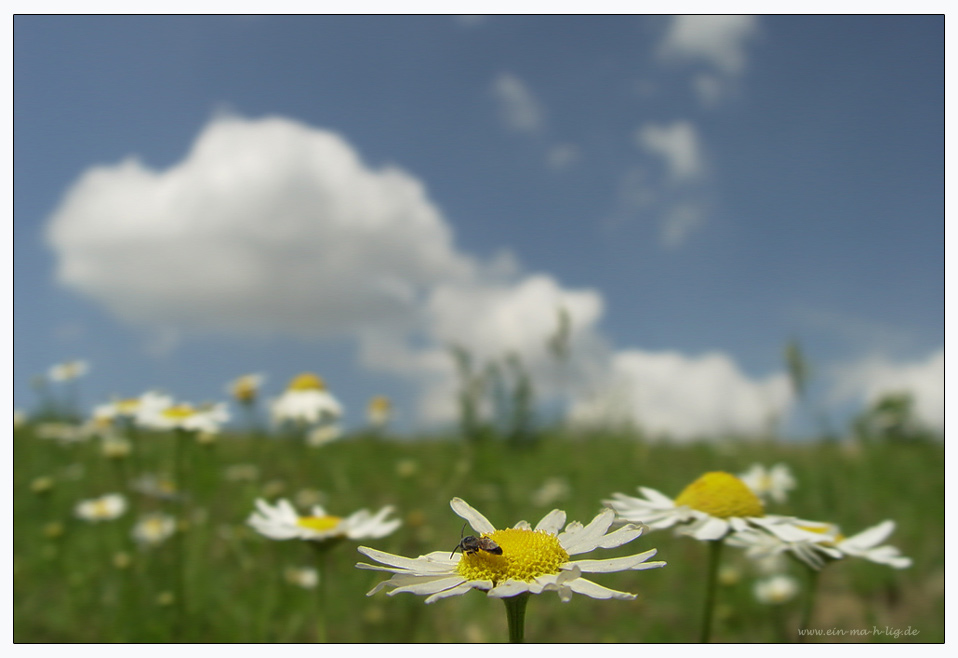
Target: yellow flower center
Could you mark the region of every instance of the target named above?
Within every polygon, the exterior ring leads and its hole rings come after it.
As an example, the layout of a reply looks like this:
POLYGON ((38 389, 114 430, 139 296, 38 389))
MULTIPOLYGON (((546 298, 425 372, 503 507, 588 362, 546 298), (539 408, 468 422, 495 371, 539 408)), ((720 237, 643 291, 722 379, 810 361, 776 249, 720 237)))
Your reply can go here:
POLYGON ((312 373, 302 373, 291 380, 287 390, 296 391, 303 391, 314 390, 323 391, 326 387, 324 381, 319 377, 312 373))
POLYGON ((703 475, 685 488, 674 501, 677 506, 686 506, 718 518, 743 517, 759 517, 764 516, 763 506, 759 498, 738 478, 726 472, 710 472, 703 475))
POLYGON ((562 547, 555 535, 542 531, 509 528, 482 534, 497 544, 502 550, 502 554, 498 555, 481 549, 472 554, 464 554, 457 567, 458 573, 468 580, 483 580, 498 583, 510 579, 529 582, 539 576, 558 573, 561 565, 569 561, 569 555, 562 547))
POLYGON ((336 529, 339 525, 341 521, 341 517, 331 516, 323 516, 319 517, 313 516, 301 517, 296 521, 298 525, 305 528, 320 532, 325 532, 336 529))
POLYGON ((182 404, 169 407, 162 411, 162 415, 167 418, 173 420, 184 420, 191 417, 197 413, 189 404, 182 404))

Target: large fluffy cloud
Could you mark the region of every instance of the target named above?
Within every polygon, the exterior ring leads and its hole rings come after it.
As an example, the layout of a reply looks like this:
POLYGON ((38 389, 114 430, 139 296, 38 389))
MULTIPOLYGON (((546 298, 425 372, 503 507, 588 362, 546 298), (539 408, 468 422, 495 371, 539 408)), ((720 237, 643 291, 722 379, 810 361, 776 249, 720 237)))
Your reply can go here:
POLYGON ((277 117, 254 121, 226 117, 215 120, 202 132, 183 161, 165 171, 154 171, 135 159, 89 170, 74 184, 49 222, 47 239, 58 255, 58 281, 94 298, 122 318, 131 322, 217 330, 282 331, 311 335, 347 334, 364 325, 407 324, 417 319, 419 299, 437 283, 470 276, 473 262, 453 248, 451 231, 417 179, 396 167, 373 168, 363 163, 353 148, 336 134, 277 117))
POLYGON ((914 403, 914 411, 919 420, 931 428, 940 430, 944 429, 945 405, 944 386, 945 382, 944 349, 939 349, 925 358, 912 361, 897 362, 882 356, 872 356, 861 361, 838 368, 835 372, 835 382, 832 395, 834 401, 853 400, 871 405, 885 395, 905 393, 912 396, 914 403))
POLYGON ((649 352, 637 350, 625 350, 614 354, 607 383, 589 398, 579 401, 571 411, 572 421, 588 425, 616 423, 636 426, 653 436, 665 435, 682 440, 722 434, 752 433, 768 428, 787 411, 792 399, 787 376, 779 373, 756 381, 743 373, 730 358, 720 353, 711 353, 696 357, 689 357, 676 352, 649 352))
POLYGON ((315 338, 350 336, 357 340, 359 360, 365 367, 403 377, 418 387, 421 420, 448 421, 454 418, 458 384, 449 346, 462 346, 472 353, 478 366, 514 353, 535 378, 539 400, 579 401, 576 415, 585 415, 594 401, 585 392, 625 395, 626 415, 655 431, 668 431, 680 436, 761 429, 768 413, 782 404, 778 379, 751 381, 724 355, 690 360, 678 355, 652 355, 636 351, 614 352, 599 331, 604 302, 599 291, 566 288, 550 274, 525 272, 508 253, 490 260, 477 259, 456 248, 450 226, 416 177, 395 166, 371 166, 340 135, 283 118, 247 119, 220 116, 204 128, 183 160, 165 170, 154 170, 135 159, 87 170, 71 187, 49 221, 47 239, 57 256, 57 277, 62 284, 95 299, 121 319, 161 332, 166 350, 192 332, 296 334, 315 338), (557 329, 560 311, 568 320, 569 358, 558 360, 546 345, 557 329))

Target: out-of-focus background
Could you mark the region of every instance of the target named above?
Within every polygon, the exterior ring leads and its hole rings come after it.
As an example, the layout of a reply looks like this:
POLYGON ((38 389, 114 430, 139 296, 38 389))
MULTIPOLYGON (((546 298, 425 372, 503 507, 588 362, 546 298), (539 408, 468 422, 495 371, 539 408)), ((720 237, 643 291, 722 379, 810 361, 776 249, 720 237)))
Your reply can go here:
POLYGON ((724 432, 765 432, 771 422, 787 437, 843 429, 849 418, 888 393, 909 392, 916 418, 939 431, 943 427, 944 261, 943 238, 944 20, 935 16, 542 17, 538 16, 90 17, 18 16, 14 22, 15 193, 14 198, 14 406, 28 409, 37 399, 30 382, 53 363, 83 358, 93 366, 82 384, 80 405, 159 387, 180 398, 215 401, 238 372, 264 372, 266 394, 275 395, 301 370, 318 370, 345 403, 347 425, 360 423, 371 391, 393 399, 398 429, 440 429, 456 418, 454 344, 472 353, 477 368, 513 353, 540 382, 536 393, 553 418, 610 418, 681 438, 724 432), (810 367, 802 397, 791 387, 783 349, 793 341, 810 367), (557 332, 562 308, 569 318, 568 357, 559 373, 545 341, 557 332))

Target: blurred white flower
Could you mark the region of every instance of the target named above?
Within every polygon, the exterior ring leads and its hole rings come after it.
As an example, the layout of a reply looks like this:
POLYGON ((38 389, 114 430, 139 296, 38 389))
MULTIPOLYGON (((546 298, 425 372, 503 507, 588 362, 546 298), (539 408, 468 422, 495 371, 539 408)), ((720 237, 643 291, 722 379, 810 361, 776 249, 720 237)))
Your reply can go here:
POLYGON ((571 493, 571 489, 567 480, 561 477, 551 477, 545 480, 541 487, 532 493, 532 503, 537 506, 548 507, 553 505, 568 498, 571 493))
POLYGON ((391 416, 392 406, 391 402, 388 397, 380 395, 372 398, 369 402, 367 408, 367 417, 370 424, 376 427, 381 427, 387 424, 391 416))
POLYGON ((310 430, 307 434, 305 439, 307 444, 313 447, 318 447, 334 441, 342 436, 342 429, 340 425, 333 423, 326 423, 318 426, 310 430))
POLYGON ((326 389, 325 383, 317 375, 310 373, 303 373, 294 378, 281 396, 272 402, 271 413, 275 423, 291 422, 305 424, 334 421, 342 416, 342 406, 326 389))
POLYGON ((787 602, 793 599, 797 594, 799 590, 799 586, 797 582, 793 577, 783 574, 779 574, 757 581, 754 585, 753 592, 757 600, 763 604, 774 605, 779 605, 787 602))
POLYGON ((127 501, 123 495, 115 494, 107 494, 98 498, 92 499, 84 500, 77 504, 74 511, 76 516, 81 519, 92 522, 116 519, 126 511, 127 507, 127 501))
POLYGON ((60 382, 72 381, 86 374, 89 370, 88 362, 83 360, 76 360, 54 365, 48 371, 48 378, 53 381, 60 382))
POLYGON ((262 535, 276 540, 299 539, 319 542, 342 538, 359 539, 383 537, 393 532, 401 523, 399 519, 387 520, 388 515, 393 511, 393 506, 386 506, 374 515, 367 510, 360 510, 345 518, 328 515, 323 507, 319 505, 313 506, 311 516, 300 516, 288 500, 281 498, 275 506, 270 506, 264 499, 257 499, 255 503, 257 510, 248 518, 248 523, 262 535))
POLYGON ((132 529, 132 536, 141 546, 154 546, 161 543, 174 534, 176 530, 176 520, 170 515, 159 513, 153 513, 145 516, 140 519, 132 529))
POLYGON ((788 492, 796 487, 796 482, 787 465, 780 463, 767 469, 761 464, 755 463, 745 472, 738 476, 761 500, 766 501, 770 498, 779 504, 786 501, 788 492))
POLYGON ((750 528, 737 532, 730 537, 728 544, 746 549, 748 557, 759 558, 786 553, 790 554, 814 569, 821 569, 827 562, 849 557, 858 557, 899 569, 910 567, 913 560, 900 554, 898 549, 889 545, 879 546, 893 531, 896 525, 893 521, 887 520, 851 537, 844 537, 837 525, 798 519, 788 519, 782 522, 762 524, 757 528, 750 528))
POLYGON ((13 425, 15 430, 20 428, 24 426, 29 422, 29 418, 27 413, 20 409, 15 409, 13 413, 13 425))
POLYGON ((130 441, 118 436, 106 436, 101 443, 101 451, 104 457, 111 459, 122 459, 128 456, 132 450, 132 445, 130 441))
POLYGON ((72 443, 85 441, 89 439, 91 435, 87 430, 87 428, 77 425, 59 422, 49 422, 38 424, 35 431, 35 437, 42 439, 54 440, 64 443, 72 443))
POLYGON ((304 567, 300 568, 294 567, 289 567, 284 571, 284 575, 287 582, 305 589, 313 589, 318 585, 319 579, 319 574, 316 568, 304 567))
POLYGON ((136 421, 139 425, 153 430, 168 431, 179 429, 194 432, 202 432, 214 434, 220 430, 220 426, 229 420, 229 414, 224 403, 209 404, 195 407, 187 403, 173 404, 170 398, 162 396, 148 398, 142 398, 137 413, 136 421))
POLYGON ((265 380, 265 376, 261 374, 249 374, 238 377, 227 385, 227 392, 242 405, 250 405, 254 403, 258 396, 260 388, 265 380))

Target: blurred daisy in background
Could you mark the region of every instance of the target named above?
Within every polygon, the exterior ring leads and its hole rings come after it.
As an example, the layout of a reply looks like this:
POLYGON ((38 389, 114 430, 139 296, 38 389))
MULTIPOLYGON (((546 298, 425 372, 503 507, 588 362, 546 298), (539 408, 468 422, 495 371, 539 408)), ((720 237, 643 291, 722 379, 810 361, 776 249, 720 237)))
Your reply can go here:
POLYGON ((309 430, 305 440, 307 444, 313 447, 319 447, 336 440, 342 437, 343 433, 340 425, 333 423, 329 423, 320 425, 309 430))
POLYGON ((755 463, 745 472, 738 475, 739 479, 747 485, 758 497, 764 501, 772 500, 778 503, 786 502, 788 492, 796 487, 796 482, 787 465, 780 463, 766 469, 763 465, 755 463))
POLYGON ((799 591, 799 585, 795 578, 785 574, 777 574, 754 582, 753 593, 756 599, 761 603, 769 605, 778 605, 786 603, 790 601, 796 597, 799 591))
POLYGON ((145 547, 158 545, 173 535, 176 530, 176 519, 169 515, 161 513, 154 513, 143 516, 135 525, 132 530, 133 539, 140 545, 145 547))
POLYGON ((58 382, 66 382, 75 380, 87 374, 89 370, 89 365, 87 361, 81 360, 73 360, 52 366, 48 371, 48 377, 51 381, 58 382))
POLYGON ((845 537, 837 525, 797 519, 788 522, 770 524, 737 532, 729 537, 728 544, 746 549, 746 555, 755 558, 762 558, 782 554, 791 555, 813 569, 819 570, 828 562, 850 557, 857 557, 898 569, 910 567, 913 560, 900 554, 898 549, 889 545, 879 546, 895 530, 895 522, 887 520, 850 537, 845 537))
POLYGON ((274 507, 262 499, 257 499, 255 503, 256 509, 248 519, 248 524, 266 537, 277 540, 298 539, 316 542, 327 542, 346 538, 354 540, 372 538, 381 538, 393 532, 402 522, 397 519, 388 519, 394 508, 390 506, 383 507, 374 515, 364 508, 346 517, 330 516, 321 505, 313 505, 310 515, 301 516, 287 499, 280 499, 274 507))
POLYGON ((264 374, 247 374, 239 377, 231 382, 227 386, 227 392, 239 403, 244 406, 252 406, 257 401, 260 389, 265 380, 264 374))
POLYGON ((390 420, 392 409, 392 404, 388 397, 380 395, 372 397, 367 406, 367 417, 369 422, 373 427, 380 428, 384 427, 390 420))
POLYGON ((81 519, 92 522, 96 522, 116 519, 122 515, 127 509, 127 502, 124 496, 120 494, 112 493, 97 498, 80 501, 76 506, 74 511, 76 516, 81 519))
POLYGON ((319 582, 319 573, 316 568, 308 567, 287 567, 284 572, 285 581, 291 584, 306 589, 315 589, 319 582))
POLYGON ((139 425, 146 428, 161 431, 181 430, 214 434, 218 432, 222 424, 228 422, 229 416, 225 403, 208 404, 195 407, 188 403, 173 403, 170 398, 162 396, 141 399, 136 419, 139 425))
POLYGON ((271 403, 272 418, 276 424, 291 423, 310 425, 338 420, 342 416, 343 410, 339 402, 329 393, 323 380, 313 373, 303 373, 293 378, 282 395, 271 403))

